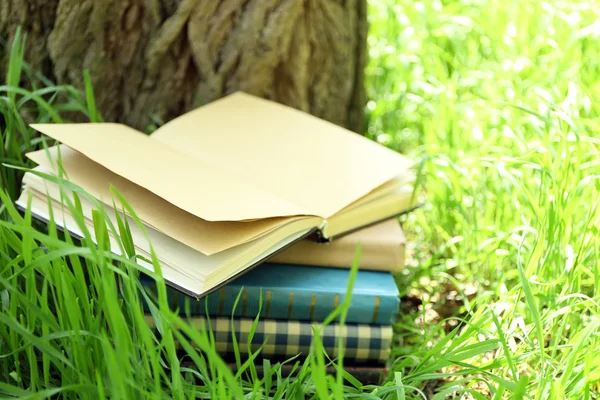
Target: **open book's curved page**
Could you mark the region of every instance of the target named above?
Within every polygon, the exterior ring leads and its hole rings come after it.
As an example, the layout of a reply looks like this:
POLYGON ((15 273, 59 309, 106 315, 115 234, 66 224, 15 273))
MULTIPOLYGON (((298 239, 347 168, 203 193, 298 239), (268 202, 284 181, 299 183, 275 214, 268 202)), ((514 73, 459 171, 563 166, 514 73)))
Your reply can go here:
MULTIPOLYGON (((64 145, 59 145, 48 149, 28 153, 27 157, 47 170, 55 171, 59 156, 61 165, 69 181, 80 187, 92 196, 110 206, 116 198, 110 191, 110 185, 114 186, 125 198, 140 219, 147 225, 154 228, 195 249, 206 255, 211 255, 258 238, 276 229, 301 217, 286 217, 263 219, 250 222, 210 222, 197 217, 177 207, 174 207, 164 199, 114 173, 64 145)), ((60 196, 55 194, 54 198, 59 200, 60 196)))
POLYGON ((151 138, 184 153, 195 156, 212 165, 230 172, 261 189, 302 207, 317 216, 328 218, 392 179, 407 175, 414 162, 400 154, 360 135, 296 109, 243 93, 237 92, 191 111, 165 124, 152 134, 151 138))
POLYGON ((148 136, 124 125, 111 123, 79 123, 75 124, 32 124, 33 128, 79 152, 107 169, 152 192, 178 207, 200 218, 210 221, 237 221, 276 217, 312 214, 308 210, 257 187, 242 176, 236 176, 227 172, 227 168, 221 168, 189 154, 178 151, 157 141, 149 139, 148 136))

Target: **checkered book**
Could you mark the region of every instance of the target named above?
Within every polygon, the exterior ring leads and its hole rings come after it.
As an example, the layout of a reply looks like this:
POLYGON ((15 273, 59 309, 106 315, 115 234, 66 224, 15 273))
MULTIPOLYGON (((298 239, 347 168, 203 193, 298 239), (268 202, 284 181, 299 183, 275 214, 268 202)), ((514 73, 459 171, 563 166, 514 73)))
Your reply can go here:
MULTIPOLYGON (((347 324, 343 326, 335 324, 324 326, 320 336, 325 350, 331 359, 337 357, 337 348, 339 336, 343 337, 344 355, 344 360, 355 364, 368 363, 384 364, 390 357, 392 334, 392 327, 387 325, 347 324)), ((294 321, 259 320, 251 345, 251 351, 256 351, 263 345, 261 356, 292 357, 300 354, 304 356, 308 355, 313 341, 313 326, 310 322, 294 321)), ((215 349, 224 356, 233 354, 233 331, 237 342, 241 354, 248 354, 248 337, 254 323, 254 319, 240 318, 233 319, 233 330, 231 318, 211 318, 209 322, 205 317, 191 317, 187 321, 199 329, 204 329, 210 326, 215 339, 215 349)), ((153 316, 147 314, 146 319, 151 327, 155 327, 153 316)))

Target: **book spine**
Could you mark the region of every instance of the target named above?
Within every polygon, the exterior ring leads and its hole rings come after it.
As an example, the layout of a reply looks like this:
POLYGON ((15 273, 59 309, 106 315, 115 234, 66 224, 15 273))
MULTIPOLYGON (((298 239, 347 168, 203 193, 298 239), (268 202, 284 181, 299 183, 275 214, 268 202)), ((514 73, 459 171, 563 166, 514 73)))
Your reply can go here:
MULTIPOLYGON (((309 322, 291 321, 259 320, 256 324, 252 318, 236 318, 232 320, 224 317, 213 318, 209 321, 204 317, 190 317, 185 320, 195 328, 201 331, 211 330, 214 340, 215 350, 224 356, 234 354, 235 342, 241 354, 248 354, 249 350, 256 353, 262 346, 261 355, 263 356, 287 358, 300 355, 307 356, 310 352, 314 337, 313 324, 309 322)), ((350 363, 363 364, 385 364, 390 357, 393 329, 391 325, 340 324, 331 324, 323 327, 317 327, 323 347, 329 356, 333 358, 337 357, 338 342, 341 337, 344 351, 344 360, 350 363)), ((155 329, 154 318, 147 313, 146 320, 151 328, 155 329)))
MULTIPOLYGON (((167 287, 167 296, 173 310, 178 309, 180 314, 194 316, 239 317, 254 318, 260 313, 261 318, 279 320, 316 321, 322 321, 341 304, 345 297, 345 293, 331 293, 313 292, 309 290, 278 290, 260 289, 255 287, 245 288, 235 285, 228 285, 198 300, 192 298, 171 287, 167 287)), ((399 309, 399 300, 397 296, 379 296, 357 293, 351 296, 351 305, 346 316, 347 323, 382 325, 390 325, 399 309)), ((143 286, 154 296, 156 292, 154 284, 148 281, 142 281, 143 286)))

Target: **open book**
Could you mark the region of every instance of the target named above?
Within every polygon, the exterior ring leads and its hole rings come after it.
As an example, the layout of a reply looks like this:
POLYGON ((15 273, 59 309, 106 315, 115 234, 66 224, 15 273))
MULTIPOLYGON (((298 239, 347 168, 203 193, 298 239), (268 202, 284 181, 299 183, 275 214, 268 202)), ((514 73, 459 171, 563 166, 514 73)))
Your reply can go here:
MULTIPOLYGON (((191 111, 167 123, 148 136, 120 123, 33 124, 33 128, 59 142, 56 146, 26 154, 38 165, 35 169, 46 174, 58 174, 57 165, 70 181, 103 203, 109 212, 114 203, 121 210, 118 200, 109 189, 113 186, 123 195, 141 221, 159 260, 166 281, 192 296, 201 297, 295 242, 315 233, 325 241, 409 211, 413 206, 411 202, 414 173, 409 159, 368 139, 293 108, 238 92, 191 111)), ((81 234, 81 229, 63 204, 58 184, 28 171, 23 180, 23 192, 17 203, 25 208, 30 200, 33 214, 47 220, 51 211, 58 225, 74 234, 81 234)), ((141 229, 130 219, 133 240, 138 254, 150 256, 150 246, 141 229)), ((81 204, 89 230, 93 234, 92 211, 95 205, 82 197, 81 204)))

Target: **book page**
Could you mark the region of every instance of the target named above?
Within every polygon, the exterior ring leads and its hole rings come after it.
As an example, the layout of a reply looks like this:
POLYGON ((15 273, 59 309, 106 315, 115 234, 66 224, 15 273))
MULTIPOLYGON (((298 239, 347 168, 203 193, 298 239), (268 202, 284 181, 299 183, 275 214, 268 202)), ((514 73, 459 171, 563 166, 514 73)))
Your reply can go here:
MULTIPOLYGON (((213 255, 205 255, 150 227, 146 227, 149 242, 135 222, 127 217, 137 254, 151 259, 150 243, 154 249, 162 269, 166 281, 190 292, 197 297, 219 285, 278 250, 306 235, 312 229, 306 220, 300 220, 277 229, 266 239, 256 239, 213 255)), ((46 220, 49 220, 48 201, 43 193, 38 193, 34 190, 24 190, 17 202, 22 208, 27 208, 28 195, 32 195, 31 212, 46 220)), ((85 237, 75 220, 61 203, 50 200, 57 225, 80 237, 85 237)), ((93 205, 82 198, 82 208, 85 224, 93 241, 97 244, 91 212, 93 205)), ((112 252, 121 256, 118 241, 110 230, 109 237, 112 252)), ((106 215, 116 227, 117 222, 112 209, 108 206, 106 215)), ((153 265, 137 258, 136 263, 154 271, 153 265)))
MULTIPOLYGON (((191 291, 198 292, 202 289, 202 285, 205 278, 200 272, 195 276, 191 276, 185 271, 180 271, 172 266, 173 265, 164 259, 163 252, 158 257, 165 280, 179 286, 191 291)), ((79 238, 84 238, 85 236, 79 225, 69 212, 67 207, 56 201, 50 199, 50 204, 56 225, 62 229, 79 238)), ((48 200, 43 194, 25 190, 16 203, 25 209, 27 208, 27 203, 31 194, 31 211, 33 215, 46 221, 50 220, 49 205, 48 200)), ((136 247, 136 254, 151 259, 148 242, 135 224, 130 221, 131 232, 135 243, 141 242, 143 248, 136 247), (146 244, 144 247, 144 240, 146 244)), ((97 239, 95 236, 94 225, 91 219, 91 213, 86 213, 84 205, 84 223, 86 228, 90 234, 92 241, 97 245, 97 239)), ((108 236, 111 252, 119 256, 123 255, 120 248, 118 240, 109 229, 108 236)), ((139 258, 135 262, 151 271, 155 270, 152 264, 139 258)), ((152 237, 154 232, 148 228, 148 236, 152 237)), ((198 252, 193 252, 199 257, 207 257, 198 252)), ((112 223, 116 226, 116 221, 113 214, 112 223)), ((106 216, 112 216, 109 211, 106 216)), ((178 246, 182 246, 180 242, 178 246)))
MULTIPOLYGON (((70 182, 74 183, 99 200, 110 206, 115 197, 110 191, 110 185, 114 186, 126 199, 140 219, 146 224, 201 252, 207 256, 247 242, 262 236, 281 226, 301 218, 287 217, 262 219, 251 222, 212 222, 206 221, 170 204, 160 197, 114 173, 64 145, 60 145, 44 150, 27 153, 27 157, 48 171, 54 171, 59 153, 61 164, 70 182)), ((43 179, 35 175, 26 174, 27 183, 40 191, 47 190, 51 191, 54 184, 50 183, 45 184, 43 179)), ((59 197, 60 193, 49 192, 52 197, 59 197)), ((315 220, 316 227, 319 222, 315 220)))
MULTIPOLYGON (((150 191, 176 206, 200 218, 210 221, 238 221, 265 218, 311 214, 306 209, 254 186, 240 175, 234 176, 218 165, 207 163, 201 159, 176 150, 157 141, 149 139, 146 135, 124 125, 111 123, 80 123, 76 124, 36 124, 30 125, 35 129, 79 152, 109 170, 150 191)), ((223 156, 227 151, 226 147, 219 150, 223 156)), ((178 143, 180 148, 186 148, 185 143, 178 143)))
POLYGON ((308 114, 283 105, 238 92, 187 113, 167 123, 152 134, 151 138, 182 152, 193 155, 213 165, 226 170, 262 189, 296 204, 323 218, 328 218, 390 180, 406 173, 412 164, 409 159, 366 138, 308 114))

